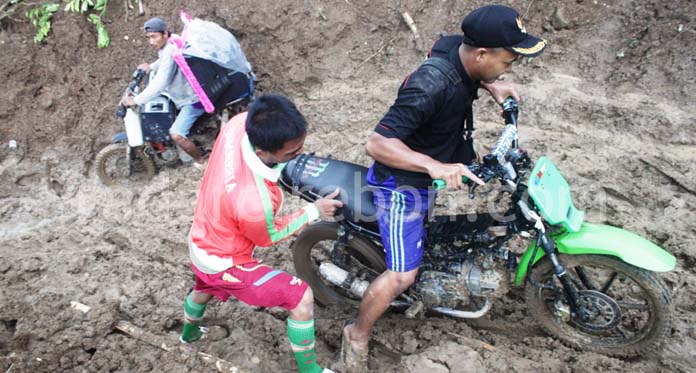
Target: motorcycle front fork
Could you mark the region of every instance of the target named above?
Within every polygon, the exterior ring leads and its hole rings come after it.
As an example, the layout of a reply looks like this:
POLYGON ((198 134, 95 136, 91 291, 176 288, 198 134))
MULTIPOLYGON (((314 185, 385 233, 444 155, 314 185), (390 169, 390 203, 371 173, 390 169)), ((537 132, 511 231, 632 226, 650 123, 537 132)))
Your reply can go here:
POLYGON ((133 149, 131 146, 127 146, 127 153, 128 173, 129 178, 133 173, 133 149))
POLYGON ((552 269, 555 276, 560 281, 569 306, 571 314, 571 319, 579 316, 582 321, 587 321, 588 314, 579 300, 578 290, 568 275, 565 267, 560 261, 556 252, 556 247, 553 241, 548 236, 546 232, 538 231, 537 240, 537 246, 541 246, 545 253, 548 257, 552 264, 552 269))

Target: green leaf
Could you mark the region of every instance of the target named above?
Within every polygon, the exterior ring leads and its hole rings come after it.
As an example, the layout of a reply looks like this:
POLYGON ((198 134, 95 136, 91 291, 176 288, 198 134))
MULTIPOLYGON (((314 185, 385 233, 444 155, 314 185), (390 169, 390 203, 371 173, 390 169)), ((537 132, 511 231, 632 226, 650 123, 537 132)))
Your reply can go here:
POLYGON ((99 48, 107 48, 110 42, 110 39, 107 31, 103 25, 100 20, 100 22, 96 24, 97 34, 97 44, 99 48))

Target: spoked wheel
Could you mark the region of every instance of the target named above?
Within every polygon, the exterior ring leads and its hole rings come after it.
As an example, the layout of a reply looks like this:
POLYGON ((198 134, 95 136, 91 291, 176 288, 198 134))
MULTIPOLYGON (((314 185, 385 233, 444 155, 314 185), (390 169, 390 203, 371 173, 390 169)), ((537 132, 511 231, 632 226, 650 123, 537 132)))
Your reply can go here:
MULTIPOLYGON (((301 232, 292 247, 294 265, 299 277, 308 282, 314 293, 315 300, 324 305, 347 303, 356 306, 360 303, 360 299, 339 286, 334 285, 322 277, 319 271, 319 266, 325 262, 332 262, 332 253, 337 237, 338 224, 329 222, 320 222, 311 225, 301 232)), ((357 237, 352 237, 345 246, 345 264, 340 265, 340 267, 364 280, 371 281, 384 271, 386 267, 381 251, 375 245, 364 239, 357 237)))
POLYGON ((155 172, 155 165, 152 159, 140 149, 136 148, 130 148, 130 162, 129 159, 129 146, 125 143, 114 143, 101 150, 97 155, 95 161, 97 174, 100 180, 105 184, 110 186, 115 185, 128 185, 141 182, 148 181, 152 178, 155 172))
POLYGON ((579 301, 584 305, 585 315, 571 316, 569 304, 559 282, 553 275, 551 263, 546 257, 531 271, 534 279, 546 285, 554 285, 556 290, 537 288, 528 281, 525 288, 527 304, 530 311, 541 323, 544 328, 570 346, 614 356, 625 357, 636 356, 657 346, 663 337, 669 332, 673 309, 670 292, 654 273, 631 265, 612 257, 593 255, 559 255, 561 262, 566 266, 567 272, 579 293, 579 301))

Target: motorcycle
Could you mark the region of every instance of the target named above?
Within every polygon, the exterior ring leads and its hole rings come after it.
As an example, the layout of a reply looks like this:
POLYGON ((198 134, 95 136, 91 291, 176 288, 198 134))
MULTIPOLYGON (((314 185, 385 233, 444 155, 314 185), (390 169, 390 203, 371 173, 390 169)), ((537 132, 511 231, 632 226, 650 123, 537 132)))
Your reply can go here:
MULTIPOLYGON (((169 129, 173 123, 177 114, 175 105, 167 96, 163 94, 136 108, 127 108, 121 104, 116 115, 124 121, 125 131, 115 134, 111 139, 111 143, 105 147, 96 155, 95 161, 96 173, 103 184, 108 185, 135 183, 149 181, 154 175, 157 170, 165 166, 172 167, 178 164, 180 159, 180 151, 169 135, 169 129)), ((228 103, 218 114, 219 122, 226 123, 230 117, 245 110, 246 106, 254 97, 253 91, 254 80, 241 73, 232 75, 231 82, 250 89, 244 89, 244 93, 228 103)), ((132 80, 127 86, 126 94, 134 96, 140 91, 140 84, 147 75, 143 70, 138 69, 133 73, 132 80)), ((190 158, 187 154, 183 157, 190 158)))
MULTIPOLYGON (((499 180, 510 205, 498 212, 433 217, 426 222, 425 248, 418 276, 411 287, 392 302, 392 306, 404 309, 406 317, 433 313, 463 319, 479 318, 487 314, 494 302, 515 287, 522 287, 528 310, 547 332, 572 347, 618 357, 637 356, 657 346, 670 329, 673 310, 670 291, 656 273, 674 270, 677 258, 653 243, 635 234, 619 228, 585 222, 584 213, 574 206, 569 185, 555 165, 545 156, 533 162, 528 153, 520 148, 517 133, 518 105, 509 97, 502 106, 506 125, 491 153, 469 168, 484 181, 499 180), (512 244, 521 238, 529 243, 521 256, 512 251, 512 244)), ((364 180, 368 169, 362 166, 334 159, 302 154, 287 164, 279 181, 284 189, 308 201, 314 201, 340 187, 343 204, 341 220, 334 222, 316 222, 302 231, 292 245, 293 262, 298 276, 309 283, 319 304, 358 304, 369 283, 387 269, 371 191, 364 180)), ((469 181, 470 199, 476 196, 476 185, 469 181)), ((433 188, 445 188, 444 180, 434 180, 433 188)))

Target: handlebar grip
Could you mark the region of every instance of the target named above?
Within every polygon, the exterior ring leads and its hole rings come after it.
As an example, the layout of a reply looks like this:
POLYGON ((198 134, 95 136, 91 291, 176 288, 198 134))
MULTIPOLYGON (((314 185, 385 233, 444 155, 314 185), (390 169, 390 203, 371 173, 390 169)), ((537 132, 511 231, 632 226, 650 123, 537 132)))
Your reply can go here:
POLYGON ((117 117, 122 119, 125 117, 127 109, 123 104, 119 105, 119 109, 116 114, 117 117))
MULTIPOLYGON (((445 189, 447 184, 446 184, 445 180, 441 179, 434 179, 432 182, 432 187, 436 190, 441 190, 445 189)), ((465 176, 462 176, 462 182, 465 184, 469 183, 469 178, 465 176)))
POLYGON ((503 109, 503 113, 502 115, 505 121, 505 124, 510 124, 517 125, 517 122, 519 114, 518 103, 512 96, 508 96, 501 105, 503 109))

